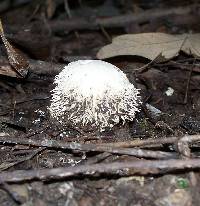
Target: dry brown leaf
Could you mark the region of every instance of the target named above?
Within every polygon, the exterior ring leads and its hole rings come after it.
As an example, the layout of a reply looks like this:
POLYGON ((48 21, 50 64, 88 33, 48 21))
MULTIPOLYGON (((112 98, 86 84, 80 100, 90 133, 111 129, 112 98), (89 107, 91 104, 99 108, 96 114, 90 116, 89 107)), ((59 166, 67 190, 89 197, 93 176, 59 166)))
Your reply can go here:
POLYGON ((9 63, 7 64, 1 64, 0 62, 0 75, 2 75, 12 77, 18 78, 19 77, 17 73, 13 70, 9 63))
POLYGON ((181 35, 185 37, 185 41, 183 43, 183 47, 182 45, 181 51, 182 51, 190 55, 192 55, 196 57, 200 57, 200 33, 195 33, 197 34, 182 34, 184 35, 181 35))
POLYGON ((25 78, 28 72, 29 64, 25 56, 17 49, 12 46, 6 38, 4 32, 1 20, 0 21, 0 35, 6 49, 8 57, 8 60, 10 64, 14 70, 18 75, 15 75, 20 78, 25 78))
POLYGON ((46 11, 48 19, 52 18, 52 17, 54 14, 56 9, 56 5, 54 0, 46 0, 46 11))
POLYGON ((97 54, 98 59, 103 59, 117 56, 126 55, 135 55, 144 57, 154 61, 158 56, 162 56, 162 58, 159 58, 159 62, 165 61, 170 59, 178 55, 180 51, 193 55, 200 58, 200 34, 190 34, 174 35, 163 33, 142 33, 140 34, 128 34, 119 36, 113 39, 112 43, 100 49, 100 50, 97 54))

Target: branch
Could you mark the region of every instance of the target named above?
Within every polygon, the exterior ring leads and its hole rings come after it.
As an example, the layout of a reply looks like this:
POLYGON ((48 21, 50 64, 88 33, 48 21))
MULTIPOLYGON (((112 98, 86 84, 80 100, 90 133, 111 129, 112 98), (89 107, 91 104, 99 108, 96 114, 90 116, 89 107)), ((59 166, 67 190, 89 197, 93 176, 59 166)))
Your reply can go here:
POLYGON ((4 143, 15 144, 28 145, 40 147, 54 148, 61 149, 65 149, 81 151, 89 151, 102 152, 106 152, 114 154, 129 155, 139 157, 152 158, 161 159, 172 158, 176 158, 178 154, 174 153, 158 151, 153 151, 136 148, 117 148, 109 146, 104 145, 92 144, 84 144, 73 142, 70 143, 59 140, 45 138, 36 140, 34 139, 27 139, 27 137, 21 137, 17 138, 9 136, 0 136, 0 142, 4 143))
POLYGON ((194 6, 182 7, 166 9, 153 9, 149 10, 136 14, 131 14, 112 17, 102 18, 98 18, 90 20, 85 19, 81 18, 77 18, 61 20, 57 20, 49 22, 51 28, 53 32, 58 32, 69 31, 79 29, 99 29, 100 24, 103 27, 107 28, 112 27, 123 27, 131 23, 136 23, 138 24, 143 23, 154 20, 158 18, 162 18, 171 16, 176 15, 180 15, 180 16, 189 14, 190 13, 194 10, 194 6))
POLYGON ((49 169, 25 170, 16 170, 12 172, 4 172, 0 173, 0 178, 2 182, 18 182, 34 180, 50 180, 63 179, 69 177, 75 176, 79 174, 86 175, 91 175, 97 173, 101 174, 102 172, 107 174, 115 172, 116 173, 122 175, 122 169, 125 176, 130 175, 137 174, 141 175, 154 174, 161 174, 174 171, 178 171, 186 169, 191 170, 195 169, 200 168, 200 159, 187 159, 185 160, 171 160, 149 161, 141 160, 125 162, 103 163, 88 165, 83 165, 72 167, 57 168, 49 169))

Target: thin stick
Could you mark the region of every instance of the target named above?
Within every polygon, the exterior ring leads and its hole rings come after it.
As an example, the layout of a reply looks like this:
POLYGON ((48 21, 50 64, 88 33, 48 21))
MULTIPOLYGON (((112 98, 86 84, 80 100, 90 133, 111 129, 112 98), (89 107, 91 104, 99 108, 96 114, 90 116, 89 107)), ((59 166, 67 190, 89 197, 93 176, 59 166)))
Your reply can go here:
POLYGON ((136 174, 142 175, 153 174, 161 174, 174 171, 181 171, 186 169, 191 170, 200 168, 200 159, 187 159, 185 160, 162 160, 158 161, 142 160, 124 162, 104 163, 95 164, 89 165, 83 165, 72 167, 67 167, 48 169, 26 170, 16 170, 12 172, 4 172, 0 173, 0 179, 4 182, 18 182, 34 180, 58 180, 78 175, 80 174, 85 175, 93 175, 97 173, 101 174, 102 173, 110 174, 114 172, 123 175, 121 170, 124 170, 124 176, 136 174))
POLYGON ((188 95, 190 83, 193 70, 196 59, 194 59, 193 63, 190 69, 188 78, 186 88, 184 100, 184 104, 187 104, 188 99, 188 95))
POLYGON ((21 159, 17 161, 8 163, 4 162, 3 162, 2 166, 0 163, 0 171, 2 171, 12 167, 16 165, 31 159, 39 153, 45 149, 46 148, 38 148, 29 155, 25 157, 21 157, 21 159))
MULTIPOLYGON (((72 15, 69 7, 68 0, 64 0, 64 2, 65 10, 69 19, 73 18, 72 17, 72 15)), ((78 32, 76 31, 74 31, 74 33, 77 39, 80 41, 80 37, 78 32)))
POLYGON ((194 5, 190 7, 182 7, 167 9, 156 9, 148 10, 138 14, 131 14, 112 17, 104 18, 98 18, 94 21, 90 21, 86 19, 80 18, 67 19, 63 20, 51 21, 50 24, 52 28, 52 31, 57 32, 62 31, 68 31, 80 29, 99 29, 99 25, 101 25, 105 28, 116 27, 124 27, 131 23, 142 23, 147 21, 165 17, 169 17, 171 15, 184 15, 188 14, 192 12, 194 8, 194 5))
POLYGON ((0 142, 4 143, 10 143, 35 146, 42 147, 52 148, 65 149, 81 151, 89 151, 102 152, 106 152, 114 154, 128 155, 140 157, 151 158, 165 159, 166 158, 173 158, 177 157, 177 155, 169 152, 155 151, 153 151, 136 148, 128 149, 130 148, 116 148, 109 146, 105 145, 91 144, 83 144, 74 142, 70 142, 70 143, 59 140, 49 139, 36 139, 38 140, 23 138, 24 137, 16 138, 8 136, 4 137, 0 136, 0 142))
MULTIPOLYGON (((10 136, 0 136, 0 142, 2 143, 15 144, 29 145, 33 146, 46 147, 50 147, 66 149, 74 149, 78 150, 81 149, 77 146, 79 145, 85 145, 88 149, 87 145, 90 145, 88 144, 81 144, 73 142, 71 143, 67 143, 63 141, 58 140, 46 139, 42 139, 38 140, 30 139, 30 137, 36 135, 45 131, 48 127, 41 129, 25 135, 18 138, 10 136)), ((97 146, 101 146, 122 147, 135 147, 146 146, 151 145, 151 146, 155 145, 164 144, 171 144, 175 143, 180 139, 184 139, 186 142, 186 140, 191 143, 191 142, 195 142, 200 141, 200 135, 187 135, 180 137, 175 137, 177 136, 163 138, 153 139, 151 138, 143 140, 139 139, 130 141, 118 142, 107 143, 95 144, 97 146)), ((96 138, 101 138, 101 136, 100 136, 96 138)), ((85 138, 85 136, 82 137, 85 138)))
POLYGON ((4 190, 6 192, 7 192, 10 197, 19 205, 20 205, 24 202, 21 200, 21 198, 18 193, 15 192, 10 189, 8 184, 0 179, 0 188, 4 190))
POLYGON ((112 39, 106 30, 102 25, 99 25, 100 29, 105 37, 110 44, 112 41, 112 39))

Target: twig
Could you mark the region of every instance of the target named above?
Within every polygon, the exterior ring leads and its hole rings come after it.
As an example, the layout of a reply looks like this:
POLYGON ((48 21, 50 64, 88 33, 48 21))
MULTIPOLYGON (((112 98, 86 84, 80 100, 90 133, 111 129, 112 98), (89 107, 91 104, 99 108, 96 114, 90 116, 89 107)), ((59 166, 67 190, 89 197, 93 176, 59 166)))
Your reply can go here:
POLYGON ((190 143, 198 141, 200 141, 200 135, 186 135, 180 138, 181 141, 186 141, 184 142, 190 143))
POLYGON ((4 191, 8 193, 8 195, 18 204, 20 205, 24 202, 20 199, 22 198, 18 195, 19 194, 15 192, 10 189, 7 183, 2 180, 1 179, 0 177, 0 188, 4 190, 4 191))
MULTIPOLYGON (((63 70, 64 66, 66 66, 66 64, 60 64, 51 62, 36 60, 29 59, 29 67, 30 65, 29 71, 31 74, 42 75, 50 75, 55 76, 53 75, 57 74, 63 70)), ((12 67, 11 66, 7 60, 3 58, 0 59, 0 64, 3 63, 6 68, 6 70, 11 71, 12 71, 12 67)), ((5 73, 4 71, 3 75, 5 73)), ((12 76, 11 74, 10 76, 12 76)))
POLYGON ((54 75, 58 73, 64 69, 65 64, 57 64, 52 62, 48 62, 36 60, 29 60, 30 64, 30 67, 29 71, 38 75, 54 75))
POLYGON ((162 160, 158 161, 142 160, 124 162, 104 163, 95 164, 89 165, 83 165, 72 167, 66 167, 49 169, 25 170, 16 170, 12 172, 4 172, 0 173, 0 179, 4 182, 18 182, 34 180, 58 180, 78 175, 80 174, 85 175, 92 175, 96 173, 104 173, 109 174, 114 172, 122 175, 122 170, 124 170, 124 175, 130 175, 137 174, 141 175, 154 174, 161 174, 174 171, 181 171, 186 169, 191 170, 195 169, 200 168, 200 159, 191 159, 187 160, 162 160))
POLYGON ((138 73, 141 73, 145 71, 148 67, 157 61, 161 58, 162 58, 162 53, 159 53, 156 58, 152 60, 148 63, 141 67, 137 69, 134 70, 138 73))
POLYGON ((112 39, 108 33, 102 25, 99 25, 100 29, 107 40, 109 44, 110 43, 112 42, 112 39))
MULTIPOLYGON (((190 159, 191 157, 191 150, 189 146, 189 144, 191 141, 191 139, 185 138, 181 138, 177 143, 177 148, 183 159, 190 159)), ((194 171, 190 171, 189 174, 190 181, 192 185, 192 186, 196 186, 197 182, 197 179, 195 174, 194 171)))
POLYGON ((184 104, 186 104, 188 100, 188 94, 190 83, 191 78, 194 66, 196 59, 194 59, 193 63, 190 69, 187 82, 185 94, 184 100, 184 104))
MULTIPOLYGON (((188 17, 183 19, 180 19, 183 21, 178 21, 177 24, 189 24, 191 25, 191 19, 196 22, 192 22, 193 24, 197 24, 198 22, 198 5, 190 5, 192 6, 174 8, 164 9, 150 9, 143 12, 131 14, 127 14, 118 16, 103 18, 99 17, 95 19, 85 19, 81 17, 77 17, 77 18, 74 17, 70 19, 68 18, 62 20, 58 20, 50 21, 49 24, 53 33, 60 32, 68 32, 76 30, 81 30, 88 29, 95 30, 93 29, 99 30, 99 25, 103 26, 105 28, 118 28, 122 27, 123 28, 130 24, 140 24, 155 20, 156 19, 163 18, 165 17, 169 19, 170 17, 177 16, 188 17), (188 23, 188 18, 189 16, 190 17, 189 21, 188 23)), ((5 28, 13 33, 20 31, 19 30, 19 25, 14 24, 16 25, 8 26, 5 28)), ((177 18, 172 20, 174 24, 177 19, 177 18)))
POLYGON ((99 25, 103 26, 104 28, 115 27, 124 27, 131 23, 138 23, 138 24, 142 23, 159 18, 168 17, 174 15, 184 15, 188 14, 192 12, 194 8, 194 6, 189 7, 188 5, 188 7, 184 7, 165 9, 154 9, 145 11, 141 13, 124 15, 114 17, 102 18, 98 18, 95 20, 91 21, 81 18, 66 19, 64 20, 51 21, 50 24, 53 32, 59 32, 75 30, 80 29, 99 29, 99 25))
MULTIPOLYGON (((164 138, 152 139, 151 138, 143 140, 139 139, 130 141, 119 142, 107 143, 102 143, 99 145, 105 145, 115 147, 139 147, 154 146, 154 145, 156 146, 162 144, 172 144, 178 141, 180 137, 168 137, 164 138)), ((200 135, 199 138, 200 140, 200 135)))
MULTIPOLYGON (((168 66, 175 67, 179 69, 190 71, 191 71, 191 64, 187 63, 182 63, 181 61, 177 62, 179 61, 176 62, 174 61, 170 61, 166 63, 164 63, 154 64, 154 67, 159 67, 168 66)), ((196 72, 200 73, 200 65, 198 64, 192 64, 194 65, 193 67, 193 71, 196 72)), ((193 59, 194 61, 194 58, 193 59)))
POLYGON ((88 160, 84 163, 88 165, 98 163, 104 160, 110 156, 112 155, 109 153, 105 153, 107 152, 103 153, 102 153, 88 159, 88 160))
POLYGON ((65 10, 69 19, 73 18, 72 17, 71 12, 69 7, 68 0, 64 0, 64 4, 65 10))
POLYGON ((155 146, 162 144, 173 144, 178 142, 179 140, 186 141, 189 143, 197 142, 200 141, 200 135, 186 135, 182 137, 170 137, 154 139, 150 139, 140 140, 141 139, 136 140, 123 142, 105 143, 101 143, 100 145, 105 145, 115 147, 144 147, 150 145, 152 146, 157 145, 155 146))
POLYGON ((0 171, 2 171, 14 166, 21 163, 31 159, 43 150, 46 148, 39 148, 35 150, 32 152, 32 153, 25 157, 20 158, 18 161, 9 163, 3 162, 3 164, 0 164, 0 171))
MULTIPOLYGON (((34 146, 55 148, 70 149, 76 149, 78 150, 80 148, 76 147, 74 148, 75 145, 82 145, 77 143, 71 142, 73 143, 67 143, 59 140, 43 139, 38 140, 30 139, 27 140, 27 138, 31 138, 30 137, 35 135, 41 133, 47 129, 49 127, 46 127, 25 135, 24 135, 19 138, 14 137, 10 136, 0 136, 0 142, 4 143, 13 144, 18 144, 34 146)), ((175 143, 180 139, 186 140, 191 143, 194 142, 200 141, 200 135, 184 135, 186 136, 178 137, 175 136, 171 137, 162 138, 154 139, 156 138, 151 139, 151 138, 143 140, 139 139, 130 141, 119 142, 105 143, 97 144, 95 145, 102 146, 109 146, 117 148, 118 147, 143 147, 151 145, 151 146, 156 145, 156 146, 162 144, 171 144, 175 143)), ((104 138, 104 136, 97 137, 98 139, 100 138, 104 138)), ((83 139, 88 138, 90 137, 87 137, 83 136, 83 139)), ((94 138, 96 137, 92 137, 92 139, 94 138)), ((83 145, 87 145, 89 144, 85 144, 83 145)))
POLYGON ((5 143, 3 144, 7 143, 18 144, 35 146, 52 148, 65 149, 81 151, 89 151, 102 152, 106 152, 114 154, 128 155, 140 157, 153 158, 159 158, 159 159, 176 157, 176 155, 172 153, 168 152, 157 151, 153 151, 141 149, 118 148, 110 147, 112 146, 93 144, 83 144, 74 142, 68 143, 60 140, 48 139, 42 139, 38 140, 23 138, 24 137, 16 138, 8 136, 4 137, 0 136, 0 142, 5 143))
MULTIPOLYGON (((72 15, 69 7, 68 0, 64 0, 64 2, 65 10, 69 19, 73 18, 72 17, 72 15)), ((74 33, 77 39, 80 41, 80 37, 78 32, 76 31, 74 31, 74 33)))

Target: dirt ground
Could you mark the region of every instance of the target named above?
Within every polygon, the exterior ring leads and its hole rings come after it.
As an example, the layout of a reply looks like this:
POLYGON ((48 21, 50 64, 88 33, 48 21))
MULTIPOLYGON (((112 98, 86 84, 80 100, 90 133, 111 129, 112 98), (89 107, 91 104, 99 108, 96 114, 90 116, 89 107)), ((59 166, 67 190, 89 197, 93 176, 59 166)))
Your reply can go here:
POLYGON ((199 18, 200 12, 199 1, 174 1, 152 0, 124 1, 100 0, 96 1, 86 0, 79 1, 51 0, 41 1, 19 0, 7 1, 0 1, 0 13, 5 36, 18 55, 22 56, 30 64, 22 70, 18 70, 8 57, 16 53, 5 48, 5 42, 1 41, 0 48, 0 206, 30 205, 87 206, 93 205, 148 206, 199 206, 200 162, 199 156, 200 126, 200 60, 198 56, 190 55, 181 52, 175 57, 163 62, 156 62, 140 56, 118 56, 104 60, 119 67, 136 87, 140 89, 142 101, 141 112, 137 114, 135 120, 114 126, 111 130, 107 130, 103 132, 93 131, 86 131, 71 126, 63 127, 54 123, 49 114, 48 108, 50 101, 54 78, 69 62, 81 59, 96 59, 97 52, 104 46, 110 43, 113 37, 127 33, 131 34, 149 32, 160 32, 173 34, 194 33, 199 33, 199 18), (173 12, 169 15, 164 12, 179 8, 191 8, 191 12, 173 12), (122 17, 120 21, 116 20, 118 16, 122 17), (130 15, 134 16, 131 21, 130 15))

